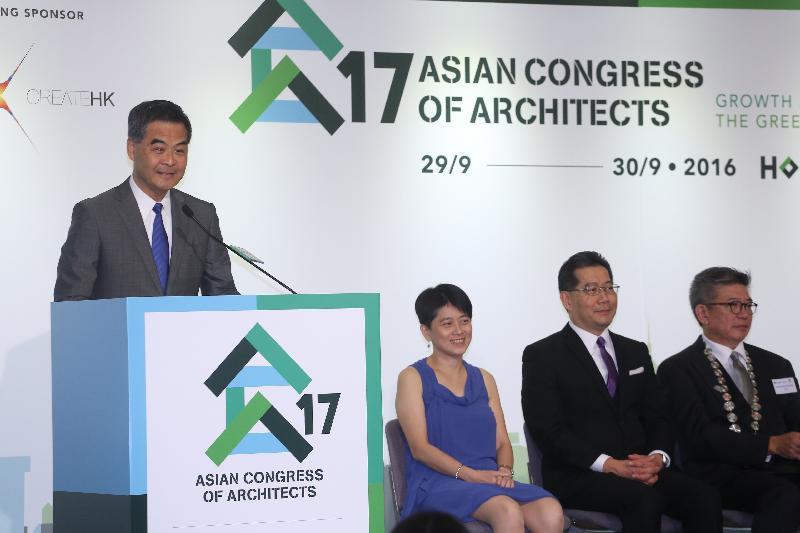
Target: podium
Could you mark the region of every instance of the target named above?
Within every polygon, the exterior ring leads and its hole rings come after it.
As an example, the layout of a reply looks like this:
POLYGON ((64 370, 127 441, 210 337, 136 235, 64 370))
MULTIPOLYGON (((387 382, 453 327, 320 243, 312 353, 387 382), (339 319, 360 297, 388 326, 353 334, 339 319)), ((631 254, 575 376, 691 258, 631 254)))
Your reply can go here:
POLYGON ((383 531, 383 459, 380 369, 379 295, 375 294, 303 295, 134 298, 52 303, 53 448, 54 526, 55 533, 160 533, 180 529, 218 533, 287 532, 352 532, 379 533, 383 531))

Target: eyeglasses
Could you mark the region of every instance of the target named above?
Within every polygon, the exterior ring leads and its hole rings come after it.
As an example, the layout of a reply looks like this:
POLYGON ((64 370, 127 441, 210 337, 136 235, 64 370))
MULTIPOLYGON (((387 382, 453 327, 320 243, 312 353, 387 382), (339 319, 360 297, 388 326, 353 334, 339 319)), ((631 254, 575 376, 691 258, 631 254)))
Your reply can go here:
POLYGON ((578 289, 573 289, 564 291, 567 292, 581 292, 588 296, 593 297, 597 296, 601 294, 612 295, 616 295, 620 287, 619 285, 612 285, 610 286, 588 286, 578 289))
POLYGON ((757 309, 758 304, 754 302, 745 302, 733 301, 731 302, 709 302, 704 305, 711 306, 717 305, 722 306, 728 306, 730 310, 733 314, 739 314, 745 308, 749 314, 753 315, 757 309))

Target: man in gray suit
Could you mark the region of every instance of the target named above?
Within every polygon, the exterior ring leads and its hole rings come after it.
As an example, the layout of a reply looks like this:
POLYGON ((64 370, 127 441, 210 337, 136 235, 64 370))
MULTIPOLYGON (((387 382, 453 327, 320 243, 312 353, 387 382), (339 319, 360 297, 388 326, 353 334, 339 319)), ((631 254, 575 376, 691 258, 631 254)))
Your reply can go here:
POLYGON ((113 298, 134 296, 197 295, 199 289, 205 295, 238 294, 232 277, 228 251, 202 230, 200 224, 221 240, 218 217, 214 205, 174 189, 185 173, 191 136, 191 123, 179 105, 164 100, 142 102, 129 111, 127 153, 133 163, 132 175, 121 184, 93 198, 84 200, 75 205, 67 238, 61 250, 54 293, 54 301, 113 298), (193 214, 199 224, 190 219, 188 212, 193 214))

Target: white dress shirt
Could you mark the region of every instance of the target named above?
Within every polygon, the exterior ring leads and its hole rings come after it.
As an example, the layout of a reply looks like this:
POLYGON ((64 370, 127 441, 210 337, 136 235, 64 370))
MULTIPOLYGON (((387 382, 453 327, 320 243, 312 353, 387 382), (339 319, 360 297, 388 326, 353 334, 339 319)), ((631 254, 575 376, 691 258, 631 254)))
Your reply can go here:
POLYGON ((577 326, 570 321, 569 324, 578 335, 590 354, 602 377, 604 382, 607 382, 608 376, 608 370, 600 352, 600 349, 597 343, 598 338, 601 337, 605 340, 605 347, 614 362, 615 366, 618 368, 614 347, 608 329, 604 330, 600 336, 591 333, 577 326))
MULTIPOLYGON (((702 337, 707 347, 711 350, 712 354, 716 358, 726 371, 732 377, 736 375, 736 370, 733 364, 733 360, 732 355, 734 351, 738 353, 743 357, 745 353, 743 342, 740 342, 734 350, 730 348, 712 341, 704 335, 702 337)), ((733 381, 735 386, 739 387, 733 379, 733 381)))
MULTIPOLYGON (((153 209, 156 202, 145 193, 136 183, 131 176, 129 182, 135 199, 137 203, 148 238, 152 247, 153 227, 155 216, 153 209)), ((171 259, 172 239, 171 200, 170 190, 160 202, 163 206, 161 214, 167 236, 170 255, 171 259)))
MULTIPOLYGON (((619 369, 613 344, 608 329, 605 329, 599 336, 592 333, 581 328, 570 321, 569 325, 574 330, 586 347, 599 371, 605 383, 608 378, 608 370, 605 363, 602 358, 599 347, 596 340, 601 336, 605 341, 605 347, 612 359, 617 370, 619 369)), ((591 466, 592 471, 603 472, 603 467, 606 461, 611 456, 601 453, 591 466)), ((661 450, 652 450, 649 455, 657 453, 661 454, 664 460, 664 468, 668 467, 671 460, 669 454, 661 450)))

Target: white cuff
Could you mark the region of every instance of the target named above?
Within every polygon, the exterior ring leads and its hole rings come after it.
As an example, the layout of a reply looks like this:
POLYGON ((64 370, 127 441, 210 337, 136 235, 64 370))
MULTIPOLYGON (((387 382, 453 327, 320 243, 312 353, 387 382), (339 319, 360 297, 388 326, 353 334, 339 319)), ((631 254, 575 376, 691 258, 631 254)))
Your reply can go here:
POLYGON ((591 470, 602 473, 604 465, 606 461, 610 456, 605 454, 601 454, 594 462, 591 466, 591 470))
POLYGON ((663 459, 663 465, 664 469, 669 467, 671 463, 671 459, 669 455, 665 452, 661 450, 655 450, 651 452, 647 455, 652 455, 657 453, 662 455, 663 459))

